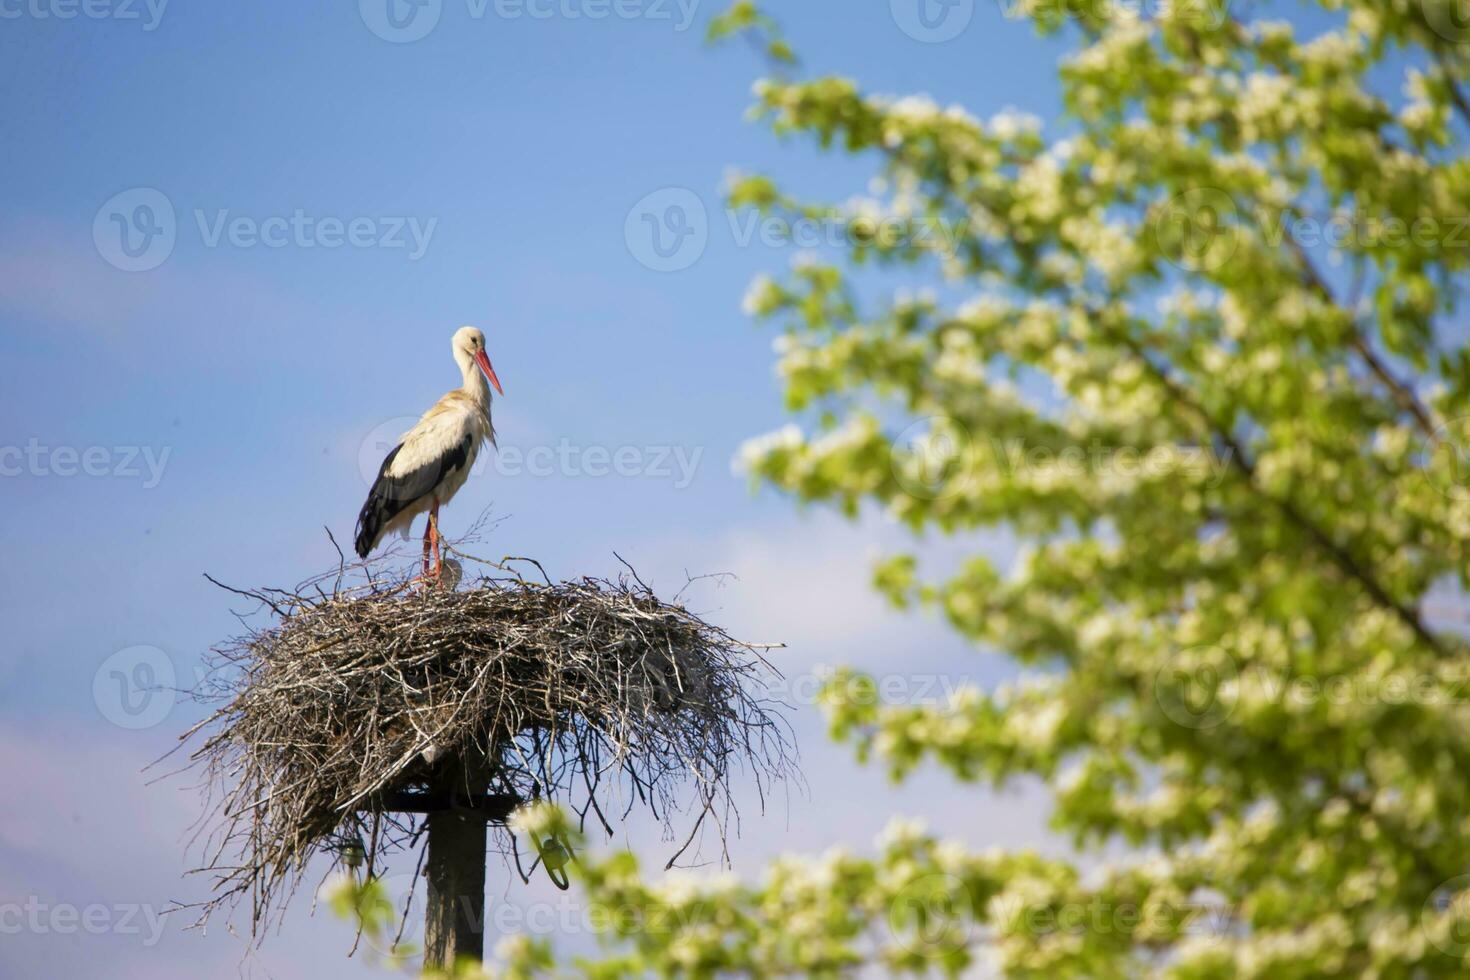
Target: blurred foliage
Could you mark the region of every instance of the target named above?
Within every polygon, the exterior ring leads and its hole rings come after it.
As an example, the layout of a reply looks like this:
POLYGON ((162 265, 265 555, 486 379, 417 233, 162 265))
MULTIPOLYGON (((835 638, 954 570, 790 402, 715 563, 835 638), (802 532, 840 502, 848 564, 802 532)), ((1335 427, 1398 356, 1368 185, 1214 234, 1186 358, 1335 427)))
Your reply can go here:
MULTIPOLYGON (((1039 120, 1009 111, 984 121, 921 96, 879 97, 840 77, 760 82, 755 113, 774 130, 873 161, 871 192, 838 204, 798 201, 766 175, 737 179, 730 202, 775 218, 838 222, 842 243, 750 287, 748 312, 783 325, 778 365, 794 424, 749 444, 743 460, 755 480, 853 515, 875 505, 915 531, 961 536, 999 525, 1028 543, 1015 567, 1001 569, 978 553, 958 569, 929 570, 912 554, 891 555, 876 571, 876 587, 894 604, 937 608, 960 635, 1016 658, 1025 677, 995 690, 965 689, 943 706, 883 705, 872 680, 844 674, 822 696, 833 735, 901 780, 929 760, 968 784, 1040 777, 1055 795, 1054 825, 1083 849, 1111 847, 1085 864, 999 850, 977 854, 899 821, 869 859, 843 852, 777 861, 754 883, 726 877, 645 880, 629 855, 572 865, 590 902, 621 910, 605 959, 567 967, 586 976, 840 974, 866 964, 883 972, 955 973, 983 967, 1016 977, 1417 977, 1470 975, 1470 716, 1463 614, 1436 615, 1428 597, 1458 595, 1470 568, 1470 475, 1461 460, 1470 425, 1470 363, 1456 306, 1470 256, 1469 33, 1464 0, 1325 1, 1312 37, 1257 5, 1100 3, 1017 0, 1006 9, 1076 42, 1060 69, 1067 113, 1049 134, 1039 120), (930 283, 874 302, 860 264, 930 283)), ((790 54, 761 10, 743 1, 714 21, 712 37, 750 33, 790 54)), ((521 938, 501 950, 505 970, 550 969, 547 946, 521 938)))

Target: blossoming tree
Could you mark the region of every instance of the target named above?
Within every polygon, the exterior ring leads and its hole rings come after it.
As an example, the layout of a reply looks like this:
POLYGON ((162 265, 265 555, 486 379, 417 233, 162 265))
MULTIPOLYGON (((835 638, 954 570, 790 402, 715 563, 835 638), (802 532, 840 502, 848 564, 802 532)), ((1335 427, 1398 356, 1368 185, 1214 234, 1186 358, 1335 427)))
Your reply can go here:
MULTIPOLYGON (((1014 568, 976 556, 955 574, 936 574, 909 554, 884 560, 875 582, 894 603, 937 606, 956 630, 1031 667, 1024 682, 998 691, 968 690, 943 707, 883 706, 860 675, 838 677, 823 699, 835 736, 899 778, 932 759, 966 783, 1041 776, 1054 791, 1055 823, 1080 849, 1122 842, 1124 857, 1106 864, 964 849, 900 824, 868 859, 843 853, 775 863, 761 880, 658 885, 626 855, 581 868, 583 888, 608 915, 608 959, 581 967, 594 975, 730 971, 758 974, 993 969, 1018 977, 1465 976, 1470 924, 1470 660, 1452 610, 1470 565, 1470 493, 1457 451, 1470 430, 1470 359, 1454 309, 1470 254, 1469 21, 1463 0, 1332 1, 1299 24, 1181 2, 1140 18, 1121 5, 1017 1, 1039 27, 1077 40, 1060 69, 1067 113, 1054 132, 1014 114, 985 121, 919 97, 878 97, 846 78, 772 79, 757 86, 757 112, 776 129, 875 161, 881 194, 839 204, 797 200, 766 176, 739 179, 731 203, 777 217, 833 220, 847 232, 845 255, 755 283, 746 303, 753 314, 785 325, 779 368, 797 426, 752 444, 750 468, 761 481, 853 514, 874 503, 917 531, 1007 526, 1031 544, 1014 568), (933 289, 872 302, 862 265, 928 276, 933 289)), ((793 60, 760 9, 742 2, 714 21, 715 35, 752 31, 780 64, 793 60)), ((501 948, 510 972, 552 965, 551 947, 521 938, 501 948)))

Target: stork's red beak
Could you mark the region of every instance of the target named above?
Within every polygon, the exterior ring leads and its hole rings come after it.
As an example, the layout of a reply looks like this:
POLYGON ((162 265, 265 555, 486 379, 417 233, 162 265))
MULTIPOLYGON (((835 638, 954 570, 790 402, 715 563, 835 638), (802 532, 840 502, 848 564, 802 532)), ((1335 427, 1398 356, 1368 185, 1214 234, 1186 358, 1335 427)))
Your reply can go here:
POLYGON ((475 354, 475 359, 484 374, 490 383, 500 395, 505 396, 500 382, 490 362, 486 353, 482 350, 475 354))

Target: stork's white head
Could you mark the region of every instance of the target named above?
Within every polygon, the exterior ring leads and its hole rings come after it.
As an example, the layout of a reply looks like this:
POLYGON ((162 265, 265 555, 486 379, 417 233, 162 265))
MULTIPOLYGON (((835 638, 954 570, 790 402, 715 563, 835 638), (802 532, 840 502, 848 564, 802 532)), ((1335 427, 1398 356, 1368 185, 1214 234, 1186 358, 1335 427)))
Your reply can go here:
POLYGON ((463 326, 455 333, 452 342, 452 350, 456 360, 460 365, 468 383, 475 364, 499 394, 504 395, 501 384, 487 356, 484 334, 478 328, 471 326, 463 326))

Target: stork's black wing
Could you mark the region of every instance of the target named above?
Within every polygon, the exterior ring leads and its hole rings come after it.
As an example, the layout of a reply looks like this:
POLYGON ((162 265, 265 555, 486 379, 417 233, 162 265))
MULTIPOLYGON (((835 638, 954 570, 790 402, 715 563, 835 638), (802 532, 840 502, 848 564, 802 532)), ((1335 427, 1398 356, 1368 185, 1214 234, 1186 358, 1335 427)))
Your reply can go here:
POLYGON ((469 436, 436 458, 406 473, 390 476, 388 472, 403 446, 399 444, 386 456, 358 518, 355 545, 358 556, 365 558, 376 545, 383 530, 394 517, 436 488, 448 472, 466 466, 473 438, 469 436))

